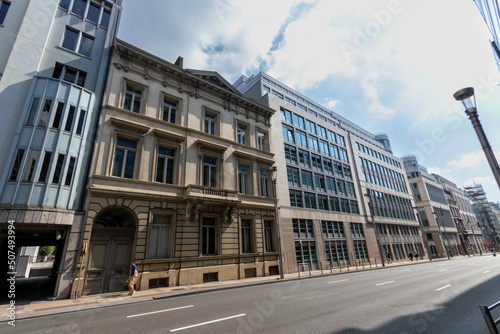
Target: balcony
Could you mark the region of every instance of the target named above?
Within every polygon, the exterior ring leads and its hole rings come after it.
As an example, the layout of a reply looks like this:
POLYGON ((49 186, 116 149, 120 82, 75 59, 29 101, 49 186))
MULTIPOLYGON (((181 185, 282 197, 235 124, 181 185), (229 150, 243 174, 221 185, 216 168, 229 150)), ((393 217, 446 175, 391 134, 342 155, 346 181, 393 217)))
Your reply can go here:
POLYGON ((185 193, 185 197, 189 199, 196 199, 206 201, 220 202, 233 203, 237 203, 241 202, 237 196, 237 192, 232 190, 220 189, 195 185, 190 185, 186 187, 185 193))

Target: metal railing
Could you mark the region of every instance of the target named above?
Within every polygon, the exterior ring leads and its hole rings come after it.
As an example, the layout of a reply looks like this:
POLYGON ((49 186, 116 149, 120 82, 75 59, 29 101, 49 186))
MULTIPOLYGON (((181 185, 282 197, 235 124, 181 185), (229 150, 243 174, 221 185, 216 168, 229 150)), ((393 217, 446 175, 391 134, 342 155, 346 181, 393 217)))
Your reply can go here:
POLYGON ((500 322, 500 317, 495 320, 493 318, 490 311, 491 311, 499 306, 500 306, 500 301, 492 305, 488 306, 479 306, 480 309, 487 326, 491 334, 499 334, 498 328, 497 326, 500 322))

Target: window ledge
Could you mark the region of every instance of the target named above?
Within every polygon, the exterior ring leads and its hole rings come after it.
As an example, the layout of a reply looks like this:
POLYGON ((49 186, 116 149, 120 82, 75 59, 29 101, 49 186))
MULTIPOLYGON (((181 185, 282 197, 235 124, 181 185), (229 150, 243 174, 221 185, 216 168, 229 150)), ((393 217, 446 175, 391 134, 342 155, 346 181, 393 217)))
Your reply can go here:
POLYGON ((108 120, 115 126, 119 128, 130 129, 131 129, 143 134, 147 133, 150 129, 149 127, 141 125, 141 124, 134 122, 114 117, 112 117, 108 120))

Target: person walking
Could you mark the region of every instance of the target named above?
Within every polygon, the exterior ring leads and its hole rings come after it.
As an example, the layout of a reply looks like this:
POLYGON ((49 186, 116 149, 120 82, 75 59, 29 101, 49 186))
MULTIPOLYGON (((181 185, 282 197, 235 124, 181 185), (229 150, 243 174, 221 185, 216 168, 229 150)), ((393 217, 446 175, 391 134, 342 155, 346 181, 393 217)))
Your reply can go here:
POLYGON ((413 262, 413 253, 411 252, 410 251, 408 255, 411 262, 412 260, 413 262))
POLYGON ((416 251, 414 255, 416 261, 418 261, 419 255, 416 251))
POLYGON ((390 264, 391 262, 391 253, 388 251, 386 251, 386 255, 387 263, 390 264))
POLYGON ((135 282, 137 278, 138 274, 136 265, 134 260, 132 260, 130 266, 130 274, 128 279, 127 280, 129 291, 130 291, 128 295, 133 295, 136 291, 134 288, 135 282))

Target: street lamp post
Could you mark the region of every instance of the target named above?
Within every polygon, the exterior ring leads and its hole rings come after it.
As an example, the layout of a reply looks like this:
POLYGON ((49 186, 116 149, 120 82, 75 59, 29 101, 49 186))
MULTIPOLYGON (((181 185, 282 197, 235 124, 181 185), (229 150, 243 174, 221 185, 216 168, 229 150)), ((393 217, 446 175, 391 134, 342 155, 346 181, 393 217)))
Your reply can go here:
MULTIPOLYGON (((432 261, 432 255, 430 249, 429 241, 427 237, 427 234, 425 234, 426 242, 425 242, 428 254, 429 260, 430 261, 432 261)), ((421 227, 423 235, 424 233, 423 226, 418 209, 418 207, 412 207, 416 212, 418 222, 421 227)))
POLYGON ((471 87, 467 87, 456 92, 453 96, 457 101, 461 101, 465 108, 465 112, 469 118, 475 130, 488 162, 493 173, 498 186, 500 187, 500 169, 498 163, 490 145, 484 132, 481 124, 478 117, 476 106, 476 102, 474 94, 474 89, 471 87))
POLYGON ((274 191, 274 201, 275 209, 276 225, 278 237, 278 247, 279 263, 279 267, 280 279, 284 279, 283 257, 282 254, 281 235, 281 231, 279 217, 278 199, 277 190, 277 167, 273 166, 271 170, 272 174, 272 180, 274 191))
POLYGON ((363 195, 367 197, 370 211, 371 219, 375 231, 375 235, 381 261, 383 267, 385 267, 385 260, 382 248, 380 243, 377 226, 374 220, 373 207, 371 196, 370 194, 365 194, 363 195))

